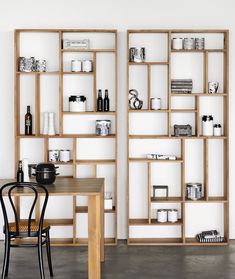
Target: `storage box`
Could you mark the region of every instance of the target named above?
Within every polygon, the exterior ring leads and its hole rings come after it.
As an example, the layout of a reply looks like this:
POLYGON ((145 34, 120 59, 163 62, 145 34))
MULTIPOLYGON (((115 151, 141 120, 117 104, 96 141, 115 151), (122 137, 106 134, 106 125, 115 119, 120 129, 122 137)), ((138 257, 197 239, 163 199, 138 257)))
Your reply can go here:
POLYGON ((110 199, 105 199, 104 202, 104 209, 112 209, 113 205, 113 201, 112 198, 110 199))

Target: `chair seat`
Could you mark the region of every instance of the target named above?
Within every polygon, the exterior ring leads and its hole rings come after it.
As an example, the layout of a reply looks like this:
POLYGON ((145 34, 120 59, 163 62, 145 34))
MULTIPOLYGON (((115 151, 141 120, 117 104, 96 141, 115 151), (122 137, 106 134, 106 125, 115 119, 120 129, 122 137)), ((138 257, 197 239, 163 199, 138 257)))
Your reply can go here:
MULTIPOLYGON (((19 224, 19 232, 22 233, 28 232, 28 221, 21 221, 17 224, 19 224)), ((33 221, 32 220, 30 228, 31 232, 38 232, 39 228, 39 222, 33 221)), ((14 221, 13 223, 9 223, 9 231, 13 233, 16 232, 16 224, 14 221)), ((42 230, 44 231, 50 228, 49 224, 44 222, 42 230)))

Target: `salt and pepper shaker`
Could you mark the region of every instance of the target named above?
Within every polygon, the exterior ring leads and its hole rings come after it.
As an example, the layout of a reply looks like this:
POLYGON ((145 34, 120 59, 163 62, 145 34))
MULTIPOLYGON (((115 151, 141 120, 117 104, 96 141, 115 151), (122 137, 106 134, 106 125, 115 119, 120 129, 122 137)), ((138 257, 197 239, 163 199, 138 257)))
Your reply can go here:
POLYGON ((49 112, 49 124, 48 131, 48 135, 55 135, 55 131, 54 118, 54 114, 53 112, 49 112))
POLYGON ((49 113, 48 112, 44 112, 43 115, 43 135, 47 135, 48 134, 49 122, 48 124, 49 113))

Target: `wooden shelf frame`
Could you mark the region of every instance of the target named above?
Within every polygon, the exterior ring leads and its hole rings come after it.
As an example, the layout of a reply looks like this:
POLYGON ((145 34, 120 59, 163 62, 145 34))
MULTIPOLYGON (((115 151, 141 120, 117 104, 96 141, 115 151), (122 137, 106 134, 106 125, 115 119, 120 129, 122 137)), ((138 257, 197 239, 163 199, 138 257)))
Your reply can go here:
MULTIPOLYGON (((118 84, 117 86, 118 72, 117 68, 118 66, 118 41, 117 30, 113 29, 75 29, 16 29, 14 33, 15 60, 15 98, 14 98, 15 112, 15 175, 16 173, 20 156, 21 140, 27 139, 42 139, 44 150, 43 158, 45 162, 48 162, 49 146, 49 141, 63 138, 72 140, 71 162, 55 162, 56 165, 67 165, 72 167, 72 175, 68 177, 78 177, 77 169, 78 165, 88 165, 93 167, 93 177, 97 177, 97 168, 101 165, 112 165, 115 167, 114 188, 114 196, 115 204, 112 210, 104 211, 108 213, 113 213, 114 217, 115 235, 113 238, 106 238, 107 245, 117 245, 117 229, 118 193, 118 180, 117 175, 118 171, 117 152, 118 123, 117 119, 118 103, 118 84), (57 71, 45 72, 33 72, 27 73, 18 71, 18 59, 20 56, 20 33, 52 33, 58 35, 58 56, 59 66, 57 71), (59 130, 57 134, 53 136, 41 134, 40 127, 41 126, 40 119, 41 108, 40 107, 40 83, 42 75, 58 75, 59 92, 58 96, 59 100, 59 130), (91 75, 93 84, 93 95, 92 93, 93 106, 92 111, 81 112, 77 113, 63 111, 63 100, 64 94, 63 89, 64 77, 67 75, 91 75), (114 111, 106 112, 96 112, 97 86, 97 69, 96 64, 98 54, 110 53, 114 59, 114 73, 115 77, 114 92, 111 93, 115 95, 114 99, 115 104, 114 111), (88 116, 93 115, 98 117, 98 115, 112 115, 114 118, 114 125, 116 128, 116 133, 105 137, 101 137, 94 134, 64 134, 63 120, 65 115, 81 115, 88 116), (20 79, 22 75, 32 75, 35 79, 35 133, 28 136, 20 133, 20 79), (97 33, 104 34, 108 33, 113 35, 113 48, 91 49, 62 49, 61 47, 63 38, 66 33, 97 33), (108 159, 80 160, 77 156, 77 150, 80 138, 90 138, 106 140, 107 139, 113 139, 115 142, 115 156, 113 160, 108 159), (84 72, 74 73, 76 72, 66 72, 63 67, 64 53, 91 53, 93 62, 93 71, 88 73, 84 72)), ((76 210, 79 206, 75 195, 73 198, 73 216, 69 219, 51 219, 47 221, 53 226, 73 226, 73 236, 70 240, 69 238, 53 239, 52 244, 58 246, 76 246, 87 245, 87 239, 78 239, 76 235, 77 233, 77 220, 76 215, 82 213, 76 210)))
POLYGON ((128 237, 128 245, 197 245, 195 246, 212 245, 217 246, 229 244, 229 125, 228 127, 229 119, 229 31, 222 29, 214 30, 206 29, 139 29, 137 30, 127 30, 127 48, 126 52, 127 62, 127 140, 127 211, 128 237), (151 167, 152 163, 161 163, 161 160, 149 160, 145 158, 132 158, 129 156, 130 140, 135 139, 166 139, 179 140, 181 149, 181 159, 176 161, 180 162, 181 180, 181 197, 157 198, 151 197, 152 186, 151 183, 151 167), (185 220, 186 206, 189 202, 197 204, 204 203, 210 204, 213 203, 219 203, 223 205, 224 215, 223 221, 224 225, 224 234, 226 241, 222 243, 198 243, 195 239, 187 238, 185 233, 187 224, 185 220), (130 226, 141 226, 154 225, 151 215, 151 205, 154 203, 175 203, 180 205, 181 209, 181 217, 182 229, 181 238, 132 238, 130 235, 130 226), (171 61, 173 53, 193 53, 201 53, 203 56, 203 92, 199 93, 183 94, 171 92, 171 61), (204 188, 205 194, 204 198, 196 201, 186 199, 185 162, 185 144, 186 140, 203 140, 204 163, 204 188), (129 58, 130 38, 134 34, 165 34, 168 38, 168 57, 166 62, 153 62, 135 63, 129 62, 129 58), (147 164, 147 178, 146 185, 148 193, 147 195, 148 213, 147 219, 131 219, 129 209, 130 195, 129 184, 130 182, 129 165, 138 162, 147 164), (202 97, 222 97, 223 101, 223 119, 224 135, 219 137, 213 136, 201 136, 200 101, 202 97), (224 47, 220 49, 190 50, 173 50, 171 47, 171 38, 178 33, 186 34, 187 33, 223 34, 224 38, 224 47), (224 167, 223 196, 209 196, 209 171, 208 148, 210 140, 223 140, 224 155, 223 162, 224 167), (166 113, 168 117, 167 135, 147 134, 129 134, 129 128, 130 124, 129 115, 132 113, 166 113), (138 66, 142 65, 146 66, 147 72, 147 109, 139 110, 130 110, 128 105, 129 103, 129 67, 138 66), (152 65, 165 65, 168 70, 168 91, 167 95, 168 103, 167 108, 159 111, 152 111, 150 108, 150 100, 151 94, 150 90, 151 74, 150 70, 152 65), (210 53, 223 53, 223 84, 222 93, 210 94, 208 91, 208 78, 209 74, 208 57, 210 53), (195 135, 188 137, 175 137, 172 133, 172 114, 179 113, 185 114, 190 113, 195 114, 195 135), (175 97, 195 97, 195 106, 190 109, 176 109, 172 108, 171 101, 175 97))

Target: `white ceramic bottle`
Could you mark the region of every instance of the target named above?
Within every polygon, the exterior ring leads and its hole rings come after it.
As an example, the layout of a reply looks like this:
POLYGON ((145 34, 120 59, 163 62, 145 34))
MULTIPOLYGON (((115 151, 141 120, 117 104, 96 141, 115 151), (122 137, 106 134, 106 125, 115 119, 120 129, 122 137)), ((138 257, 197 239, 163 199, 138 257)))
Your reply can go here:
POLYGON ((23 168, 21 169, 23 169, 24 177, 24 182, 29 182, 29 173, 28 160, 29 159, 26 158, 22 159, 22 164, 23 168))
POLYGON ((49 113, 48 112, 44 112, 43 115, 43 134, 46 135, 48 134, 49 122, 49 118, 48 120, 49 116, 49 113))

